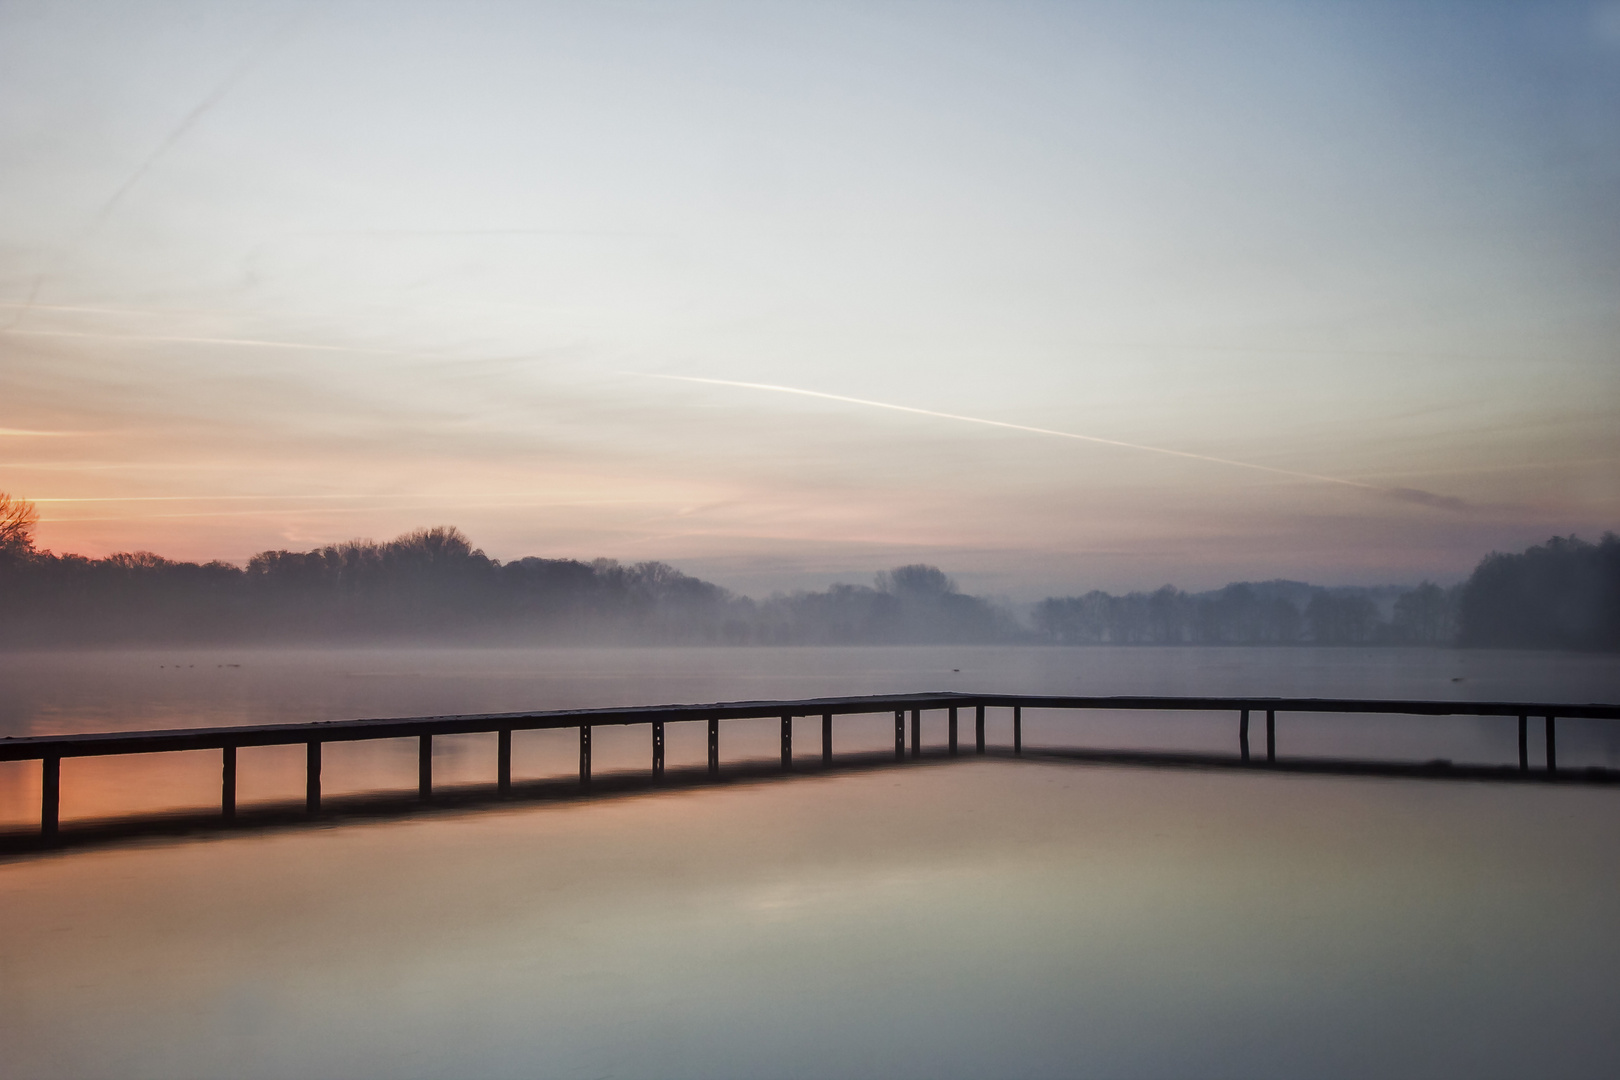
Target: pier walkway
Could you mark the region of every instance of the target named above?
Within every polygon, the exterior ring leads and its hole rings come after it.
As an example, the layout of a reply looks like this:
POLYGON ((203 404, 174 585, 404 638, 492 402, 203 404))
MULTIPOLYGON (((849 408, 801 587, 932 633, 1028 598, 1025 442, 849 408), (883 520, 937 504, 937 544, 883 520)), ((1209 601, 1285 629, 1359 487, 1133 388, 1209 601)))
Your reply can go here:
MULTIPOLYGON (((382 719, 0 738, 0 761, 39 760, 41 769, 41 809, 37 844, 51 845, 60 831, 61 761, 66 758, 206 750, 221 751, 220 823, 237 819, 237 753, 240 748, 285 745, 305 746, 305 816, 322 814, 322 747, 329 743, 406 738, 419 740, 418 801, 434 800, 432 740, 440 736, 495 732, 494 796, 512 794, 511 740, 517 731, 577 728, 579 749, 577 785, 587 790, 592 783, 592 730, 602 726, 647 725, 651 783, 665 777, 665 726, 682 722, 707 725, 707 776, 720 776, 723 722, 777 717, 781 725, 781 772, 794 770, 794 718, 821 717, 821 766, 835 765, 835 719, 852 714, 893 716, 893 762, 923 756, 921 714, 941 710, 947 717, 946 755, 959 754, 963 718, 972 720, 971 752, 986 754, 986 711, 1010 710, 1012 745, 988 748, 995 753, 1025 754, 1022 735, 1024 710, 1226 713, 1236 721, 1234 754, 1056 748, 1032 750, 1044 757, 1122 765, 1209 768, 1263 768, 1295 772, 1522 781, 1620 783, 1620 770, 1558 770, 1556 721, 1560 718, 1620 719, 1620 705, 1599 704, 1292 698, 1177 697, 1092 697, 930 693, 382 719), (1466 716, 1516 718, 1518 741, 1518 766, 1453 766, 1445 762, 1395 762, 1278 755, 1279 717, 1310 713, 1339 715, 1466 716), (1532 770, 1529 749, 1533 726, 1544 744, 1544 766, 1532 770), (1251 723, 1262 728, 1251 748, 1251 723)), ((757 775, 762 767, 754 761, 745 771, 757 775)), ((875 756, 866 752, 859 761, 870 765, 875 756)), ((801 757, 798 768, 814 767, 801 757)))

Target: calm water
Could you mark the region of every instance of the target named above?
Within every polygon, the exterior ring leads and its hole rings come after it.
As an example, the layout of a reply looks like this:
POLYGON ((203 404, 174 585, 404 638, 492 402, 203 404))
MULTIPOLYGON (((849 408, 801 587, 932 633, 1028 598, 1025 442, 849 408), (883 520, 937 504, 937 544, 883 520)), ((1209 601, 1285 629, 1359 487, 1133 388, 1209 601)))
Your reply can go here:
MULTIPOLYGON (((73 852, 0 864, 0 1076, 184 1076, 1610 1076, 1619 1050, 1620 792, 1602 789, 1188 773, 965 758, 954 763, 309 830, 73 852)), ((0 656, 0 734, 932 689, 1620 700, 1620 661, 1602 657, 1367 650, 809 649, 783 650, 191 652, 0 656)), ((1282 717, 1279 750, 1508 762, 1515 754, 1513 721, 1313 721, 1282 717)), ((67 816, 207 804, 218 794, 213 754, 65 764, 67 816)), ((1028 742, 1231 749, 1234 717, 1030 716, 1028 742)), ((382 744, 327 758, 329 789, 411 786, 415 746, 382 744)), ((297 763, 266 749, 242 757, 245 798, 290 798, 300 791, 297 763)), ((572 734, 529 733, 515 748, 519 775, 565 774, 572 766, 572 734)), ((1560 725, 1560 762, 1620 764, 1615 741, 1594 725, 1560 725)), ((473 738, 442 741, 439 775, 487 782, 494 748, 473 738)), ((20 824, 37 812, 34 769, 0 770, 0 812, 20 824)), ((726 757, 774 754, 774 723, 723 729, 726 757)), ((645 768, 645 730, 598 743, 598 767, 645 768)), ((885 746, 887 720, 840 726, 840 747, 885 746)), ((672 760, 702 760, 702 732, 671 732, 672 760)))

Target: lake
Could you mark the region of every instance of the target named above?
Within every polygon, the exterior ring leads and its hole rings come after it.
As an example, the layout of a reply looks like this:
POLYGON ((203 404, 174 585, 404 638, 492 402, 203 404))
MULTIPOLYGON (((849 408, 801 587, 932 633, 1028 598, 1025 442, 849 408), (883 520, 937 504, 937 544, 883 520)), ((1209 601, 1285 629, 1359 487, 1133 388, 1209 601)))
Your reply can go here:
MULTIPOLYGON (((73 850, 0 862, 0 1073, 8 1077, 353 1076, 1609 1076, 1619 1048, 1620 790, 1161 770, 971 757, 855 772, 438 814, 397 820, 73 850)), ((1434 649, 939 648, 853 649, 113 651, 0 655, 0 735, 425 714, 916 691, 1285 695, 1620 701, 1620 658, 1434 649)), ((1306 718, 1279 716, 1279 751, 1510 763, 1517 753, 1513 719, 1306 718)), ((63 763, 63 820, 217 804, 217 753, 63 763)), ((1233 750, 1235 716, 1027 714, 1025 744, 1233 750)), ((328 748, 328 791, 414 786, 414 743, 328 748)), ((242 800, 294 799, 301 791, 301 749, 242 751, 242 800)), ((573 732, 519 734, 513 768, 518 777, 566 776, 574 763, 573 732)), ((436 740, 435 775, 450 783, 492 778, 493 737, 436 740)), ((1620 766, 1620 740, 1599 723, 1560 722, 1560 764, 1620 766)), ((0 825, 37 822, 37 765, 0 766, 0 825)), ((646 769, 646 729, 598 733, 597 771, 646 769)), ((774 721, 724 726, 726 760, 775 755, 774 721)), ((883 748, 890 719, 840 719, 839 749, 883 748)), ((704 759, 699 725, 670 729, 670 767, 704 759)), ((1006 718, 992 709, 990 741, 1006 742, 1006 718)), ((928 715, 924 740, 943 740, 943 719, 928 715)))

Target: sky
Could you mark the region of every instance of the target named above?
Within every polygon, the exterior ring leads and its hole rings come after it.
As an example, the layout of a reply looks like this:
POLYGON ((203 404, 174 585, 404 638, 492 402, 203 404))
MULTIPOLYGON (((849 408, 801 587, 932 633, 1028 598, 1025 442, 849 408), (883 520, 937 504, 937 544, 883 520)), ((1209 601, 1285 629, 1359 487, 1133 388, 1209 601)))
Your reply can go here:
POLYGON ((492 556, 659 559, 751 595, 855 581, 902 562, 934 562, 972 591, 1013 598, 1287 576, 1330 585, 1459 581, 1487 551, 1620 527, 1620 4, 834 3, 46 3, 0 2, 0 489, 37 502, 40 546, 92 555, 146 548, 174 558, 244 560, 253 553, 453 523, 492 556))

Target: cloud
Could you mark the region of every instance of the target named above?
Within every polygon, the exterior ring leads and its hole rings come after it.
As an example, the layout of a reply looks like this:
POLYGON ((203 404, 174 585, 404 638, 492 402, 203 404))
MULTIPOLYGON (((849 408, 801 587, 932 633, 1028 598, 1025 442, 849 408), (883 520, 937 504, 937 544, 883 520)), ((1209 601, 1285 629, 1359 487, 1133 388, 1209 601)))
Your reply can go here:
POLYGON ((1380 489, 1381 494, 1392 500, 1420 505, 1453 512, 1463 512, 1472 508, 1469 503, 1459 498, 1435 494, 1418 489, 1402 487, 1380 489))
POLYGON ((25 330, 12 328, 0 329, 0 334, 18 336, 52 338, 76 338, 151 343, 175 343, 336 352, 375 355, 409 356, 413 354, 391 350, 349 346, 255 339, 168 335, 143 335, 80 331, 25 330))
POLYGON ((630 373, 652 378, 790 394, 969 423, 1129 449, 1347 487, 1378 493, 1397 500, 1454 511, 1468 508, 1462 500, 1409 488, 1387 488, 1361 481, 1271 466, 1185 451, 1082 434, 875 401, 786 386, 697 377, 647 373, 630 373))
MULTIPOLYGON (((275 31, 265 36, 231 72, 193 107, 155 148, 133 169, 90 218, 75 240, 57 255, 63 259, 76 247, 84 244, 98 232, 125 197, 158 161, 170 151, 205 115, 221 103, 248 74, 276 47, 285 41, 307 14, 307 9, 299 9, 275 31)), ((49 273, 45 268, 34 275, 24 301, 16 307, 10 326, 15 327, 27 316, 37 300, 49 273)))

